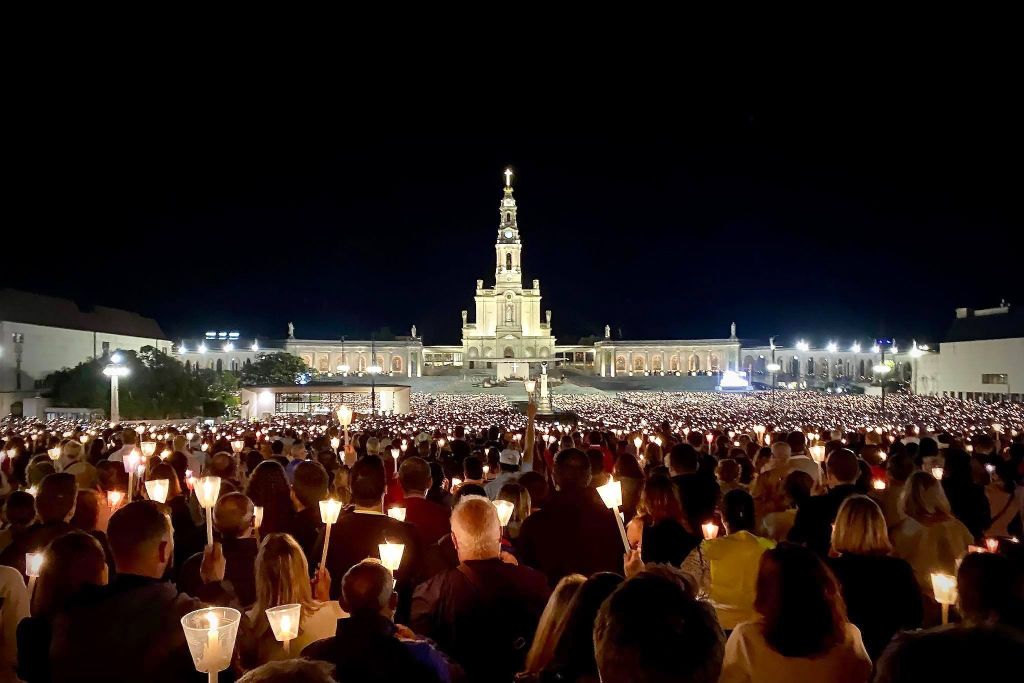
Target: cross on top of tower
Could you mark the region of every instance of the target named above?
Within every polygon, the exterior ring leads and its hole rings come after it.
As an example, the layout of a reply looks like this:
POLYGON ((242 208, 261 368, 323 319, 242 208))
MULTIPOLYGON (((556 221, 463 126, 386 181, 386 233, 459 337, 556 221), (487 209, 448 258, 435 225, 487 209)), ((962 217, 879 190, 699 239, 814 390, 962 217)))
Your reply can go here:
POLYGON ((506 183, 506 187, 511 187, 511 182, 512 172, 510 168, 506 168, 504 172, 506 183))

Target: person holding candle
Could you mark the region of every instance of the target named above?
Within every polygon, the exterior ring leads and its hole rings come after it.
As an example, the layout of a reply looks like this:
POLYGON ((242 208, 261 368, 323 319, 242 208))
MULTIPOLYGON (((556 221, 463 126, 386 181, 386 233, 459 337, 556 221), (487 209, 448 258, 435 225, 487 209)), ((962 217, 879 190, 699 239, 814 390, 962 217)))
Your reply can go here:
POLYGON ((621 571, 623 546, 614 514, 605 504, 595 489, 589 486, 591 479, 590 463, 585 453, 573 447, 560 452, 555 457, 553 475, 557 490, 552 493, 542 509, 530 515, 523 523, 516 545, 522 562, 543 572, 553 587, 563 576, 573 573, 589 575, 599 571, 621 571))
POLYGON ((121 445, 118 449, 107 455, 106 459, 111 462, 123 463, 123 457, 135 449, 137 449, 138 434, 133 428, 126 428, 119 433, 121 445))
POLYGON ((806 500, 798 509, 793 526, 788 535, 788 541, 805 544, 824 558, 828 556, 831 534, 831 527, 841 504, 848 497, 857 493, 856 483, 861 474, 860 464, 856 455, 850 449, 842 448, 830 452, 827 461, 827 481, 830 486, 828 492, 823 495, 813 496, 806 500))
POLYGON ((855 495, 846 499, 841 506, 832 532, 832 552, 838 556, 829 559, 829 564, 840 584, 851 622, 860 629, 866 649, 873 660, 877 659, 897 631, 906 629, 919 628, 922 621, 922 601, 912 569, 906 561, 891 556, 892 548, 884 518, 876 502, 863 495, 855 495))
POLYGON ((684 525, 683 509, 678 497, 677 489, 665 475, 655 475, 648 480, 642 491, 637 513, 627 526, 627 535, 631 548, 641 550, 642 560, 646 563, 664 563, 679 567, 690 552, 700 543, 701 539, 687 531, 684 525))
MULTIPOLYGON (((901 509, 905 519, 891 532, 894 555, 908 561, 913 569, 921 591, 930 598, 932 594, 931 573, 940 573, 954 575, 955 571, 955 562, 974 541, 970 531, 952 515, 949 503, 939 482, 928 472, 916 471, 908 478, 901 500, 901 509)), ((931 599, 927 603, 926 623, 937 623, 939 611, 931 599)))
POLYGON ((305 646, 323 638, 333 636, 339 619, 346 616, 337 602, 329 599, 330 576, 320 572, 314 591, 310 581, 308 564, 304 553, 294 538, 287 534, 274 533, 264 537, 255 560, 255 602, 245 614, 238 643, 240 660, 244 668, 249 669, 270 661, 299 656, 305 646), (289 654, 275 638, 264 612, 269 608, 289 604, 301 604, 298 634, 289 644, 289 654))
POLYGON ((952 448, 947 450, 944 471, 941 484, 950 506, 952 514, 966 526, 976 541, 980 541, 985 531, 990 525, 992 520, 990 507, 983 486, 974 482, 971 469, 971 455, 961 450, 952 448))
POLYGON ((757 575, 755 608, 759 618, 736 625, 726 644, 720 683, 789 683, 793 681, 828 681, 832 683, 867 683, 872 673, 871 661, 864 647, 859 629, 847 619, 846 608, 837 581, 823 561, 810 549, 790 544, 784 544, 763 553, 757 575))
MULTIPOLYGON (((407 614, 413 588, 423 577, 423 554, 417 529, 407 522, 401 522, 385 515, 383 505, 387 482, 384 465, 379 457, 368 455, 356 462, 350 471, 353 508, 341 512, 337 523, 332 525, 326 565, 332 578, 331 596, 340 596, 340 580, 350 568, 367 557, 377 556, 379 544, 386 541, 405 545, 401 566, 396 574, 400 599, 398 613, 401 618, 407 614)), ((314 557, 319 558, 323 547, 323 534, 321 534, 314 557)))
POLYGON ((272 533, 289 533, 293 527, 295 510, 291 498, 291 490, 283 467, 275 460, 265 460, 258 465, 249 479, 245 492, 254 505, 263 506, 264 514, 261 526, 261 534, 266 535, 272 533))
POLYGON ((24 491, 12 491, 4 502, 3 517, 6 523, 0 533, 0 553, 22 536, 35 519, 35 500, 32 495, 24 491))
MULTIPOLYGON (((219 497, 213 510, 213 525, 220 543, 226 564, 225 580, 230 582, 240 605, 246 606, 256 601, 256 583, 254 569, 258 551, 257 543, 254 537, 254 505, 244 494, 233 492, 219 497)), ((201 568, 205 553, 197 552, 187 559, 179 569, 177 583, 178 589, 184 593, 194 595, 201 592, 203 583, 201 568)))
POLYGON ((448 683, 453 680, 451 663, 430 642, 418 637, 407 628, 393 623, 398 600, 393 574, 376 559, 370 558, 357 563, 342 578, 341 602, 348 614, 336 621, 336 634, 309 644, 302 652, 302 657, 333 663, 341 679, 371 683, 389 683, 393 681, 422 681, 426 683, 448 683))
MULTIPOLYGON (((0 566, 0 619, 0 680, 4 683, 14 683, 19 680, 15 670, 18 664, 19 650, 17 636, 20 625, 29 621, 30 613, 30 596, 22 576, 13 568, 0 566)), ((49 641, 47 636, 43 641, 47 650, 49 641)), ((34 681, 21 677, 29 683, 34 681)))
POLYGON ((999 459, 992 467, 991 480, 984 488, 992 513, 992 521, 985 533, 986 537, 1005 537, 1012 536, 1021 537, 1024 526, 1024 488, 1016 484, 1014 466, 1010 461, 999 459))
MULTIPOLYGON (((427 462, 417 456, 413 456, 406 459, 399 468, 399 480, 404 491, 404 505, 406 512, 405 521, 415 527, 424 541, 429 544, 434 543, 451 532, 450 521, 450 508, 426 499, 426 493, 433 484, 430 467, 427 462)), ((467 457, 466 464, 472 459, 467 457)))
MULTIPOLYGON (((139 501, 122 506, 111 518, 108 535, 118 574, 108 585, 85 590, 54 616, 50 654, 52 676, 55 681, 144 681, 148 683, 168 683, 193 679, 195 669, 180 622, 182 616, 204 606, 203 600, 179 592, 174 585, 163 580, 173 556, 172 532, 167 517, 149 501, 139 501)), ((204 581, 199 598, 222 605, 237 603, 229 582, 223 582, 225 563, 220 543, 207 549, 201 573, 204 581)))
POLYGON ((307 558, 314 557, 318 537, 324 526, 318 502, 328 498, 329 475, 320 463, 313 461, 301 461, 296 464, 293 474, 290 496, 295 512, 292 519, 291 535, 299 544, 307 558))
MULTIPOLYGON (((55 616, 79 593, 87 586, 105 586, 108 581, 108 568, 104 549, 96 539, 88 534, 75 531, 57 538, 46 548, 38 579, 32 597, 32 616, 17 625, 18 676, 27 683, 48 682, 50 678, 49 656, 52 622, 55 616)), ((9 609, 5 602, 3 610, 9 609)))
POLYGON ((565 626, 569 605, 580 588, 587 579, 579 574, 571 574, 561 579, 552 592, 541 616, 529 651, 526 657, 523 671, 517 674, 517 682, 537 680, 551 661, 555 647, 565 626))
MULTIPOLYGON (((501 559, 501 528, 497 513, 491 501, 481 496, 464 496, 452 512, 452 538, 456 546, 460 563, 456 568, 440 573, 417 587, 414 595, 410 624, 414 632, 433 639, 443 651, 464 668, 470 681, 510 680, 515 673, 522 670, 526 651, 524 645, 530 642, 550 593, 543 574, 526 566, 508 563, 501 559)), ((577 451, 585 464, 585 455, 577 451)))
POLYGON ((492 480, 486 483, 484 487, 490 500, 494 500, 503 485, 510 482, 514 482, 518 478, 522 459, 521 453, 510 445, 500 452, 498 464, 500 471, 492 480))
POLYGON ((18 538, 0 554, 0 564, 14 567, 24 574, 26 553, 42 551, 50 541, 75 529, 69 523, 74 514, 77 498, 77 486, 73 475, 66 473, 53 473, 42 480, 35 498, 36 522, 28 527, 18 538))
POLYGON ((914 470, 913 458, 905 452, 892 455, 886 462, 887 481, 886 488, 880 490, 872 489, 868 495, 878 503, 886 521, 887 527, 891 530, 903 520, 899 507, 899 501, 907 480, 914 470))
POLYGON ((811 497, 814 484, 813 478, 805 471, 794 468, 786 476, 783 482, 783 490, 787 508, 781 511, 772 512, 760 517, 759 535, 777 542, 785 540, 793 526, 799 506, 811 497))
POLYGON ((700 468, 708 462, 689 444, 676 444, 669 453, 668 464, 671 480, 678 490, 679 498, 684 510, 687 528, 693 533, 702 525, 714 517, 716 505, 721 497, 721 491, 714 474, 715 466, 711 464, 709 470, 703 472, 700 468))

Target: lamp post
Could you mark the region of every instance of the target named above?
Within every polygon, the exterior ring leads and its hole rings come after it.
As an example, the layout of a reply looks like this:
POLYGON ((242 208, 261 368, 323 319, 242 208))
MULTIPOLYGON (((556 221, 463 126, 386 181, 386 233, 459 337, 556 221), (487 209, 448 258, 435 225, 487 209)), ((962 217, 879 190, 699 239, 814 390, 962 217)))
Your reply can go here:
POLYGON ((341 363, 337 367, 338 372, 347 377, 347 375, 350 370, 350 366, 347 362, 345 352, 345 336, 341 336, 341 363))
POLYGON ((110 423, 119 423, 119 378, 126 376, 130 373, 130 369, 123 364, 123 356, 119 353, 113 353, 110 358, 110 362, 103 370, 103 374, 110 378, 111 386, 110 411, 110 423))
POLYGON ((883 415, 885 412, 885 377, 890 372, 890 368, 885 363, 884 359, 886 347, 879 344, 874 347, 874 348, 879 350, 880 356, 880 362, 873 367, 874 372, 880 376, 881 396, 881 408, 883 415))
POLYGON ((918 360, 925 352, 917 346, 916 340, 913 340, 912 347, 909 352, 910 357, 912 358, 913 366, 912 365, 913 381, 912 390, 915 395, 918 393, 918 360))

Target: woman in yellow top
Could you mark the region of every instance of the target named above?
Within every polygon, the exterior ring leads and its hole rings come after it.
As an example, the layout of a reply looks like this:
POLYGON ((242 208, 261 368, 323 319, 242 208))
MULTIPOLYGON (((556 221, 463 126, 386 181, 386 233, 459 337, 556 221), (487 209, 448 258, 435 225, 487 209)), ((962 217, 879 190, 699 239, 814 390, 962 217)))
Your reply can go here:
POLYGON ((753 498, 744 490, 732 490, 723 497, 722 508, 723 522, 727 532, 726 536, 703 541, 700 548, 701 553, 710 566, 710 579, 708 594, 716 609, 719 621, 724 630, 730 630, 739 623, 755 618, 754 606, 758 571, 762 553, 775 546, 775 542, 752 534, 755 521, 753 498))

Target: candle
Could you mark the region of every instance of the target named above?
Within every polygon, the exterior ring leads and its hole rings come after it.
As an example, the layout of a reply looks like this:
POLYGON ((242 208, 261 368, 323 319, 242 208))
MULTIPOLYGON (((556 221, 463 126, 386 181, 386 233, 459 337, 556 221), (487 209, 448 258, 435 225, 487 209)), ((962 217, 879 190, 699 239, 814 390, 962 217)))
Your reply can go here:
POLYGON ((957 599, 957 589, 955 576, 939 573, 931 573, 931 579, 934 598, 942 607, 942 624, 948 624, 948 606, 955 603, 957 599))
POLYGON ((943 467, 931 467, 931 473, 934 478, 941 481, 943 477, 944 471, 943 467))
POLYGON ((290 641, 297 637, 301 616, 301 604, 289 604, 266 609, 265 612, 275 637, 278 641, 282 642, 284 651, 288 655, 290 641))
POLYGON ((197 671, 208 674, 208 681, 216 682, 218 672, 227 669, 230 665, 241 615, 236 609, 222 607, 211 607, 190 612, 180 619, 192 659, 197 671))
POLYGON ((124 493, 116 490, 112 490, 107 492, 107 498, 108 506, 113 510, 117 508, 121 503, 124 497, 124 493))
POLYGON ((152 441, 144 441, 141 445, 142 452, 145 457, 151 457, 155 453, 157 444, 152 441))
POLYGON ((326 567, 326 561, 327 557, 332 525, 337 522, 341 510, 342 504, 340 500, 333 499, 319 500, 322 520, 326 525, 325 538, 320 565, 322 567, 326 567))
POLYGON ((378 546, 381 562, 385 567, 393 572, 397 571, 401 563, 404 551, 404 544, 395 544, 387 542, 378 546))
POLYGON ((235 454, 239 454, 242 450, 245 444, 243 440, 238 439, 231 441, 231 446, 235 454))
POLYGON ((999 539, 995 538, 985 538, 984 541, 986 547, 989 552, 994 553, 998 552, 999 546, 999 539))
POLYGON ((220 477, 210 476, 199 478, 196 489, 199 504, 206 510, 206 520, 208 544, 213 545, 213 508, 218 500, 221 483, 220 477))
POLYGON ((506 527, 507 526, 514 511, 514 505, 512 502, 504 500, 496 500, 492 502, 498 514, 499 521, 502 527, 506 527))
POLYGON ((462 480, 456 477, 457 478, 452 478, 451 483, 451 490, 453 491, 462 485, 462 480))
POLYGON ((25 558, 26 574, 29 578, 27 589, 30 599, 33 593, 35 584, 40 572, 44 557, 42 552, 37 552, 33 553, 26 553, 25 558))
POLYGON ((708 522, 701 525, 703 535, 706 540, 717 538, 719 531, 718 525, 713 522, 708 522))
POLYGON ((825 458, 825 447, 822 445, 816 445, 809 448, 812 458, 815 462, 819 464, 823 462, 825 458))
POLYGON ((254 513, 255 527, 258 531, 261 526, 263 518, 264 512, 264 506, 254 506, 254 513))
POLYGON ((608 483, 602 486, 596 488, 606 506, 613 511, 624 547, 625 552, 629 552, 630 548, 619 509, 622 503, 621 483, 611 478, 608 483))
POLYGON ((398 507, 393 507, 388 509, 388 516, 399 521, 404 522, 406 518, 406 508, 398 507))
POLYGON ((887 485, 885 481, 881 479, 872 479, 872 485, 875 490, 885 490, 887 485))
POLYGON ((211 610, 207 615, 208 628, 207 637, 207 649, 205 657, 208 663, 208 670, 212 670, 214 664, 220 656, 219 638, 217 632, 219 624, 219 618, 215 612, 211 610))
POLYGON ((489 473, 490 470, 489 465, 484 465, 482 469, 484 477, 486 478, 489 473))
POLYGON ((150 499, 159 503, 165 503, 169 487, 169 480, 165 479, 145 481, 147 493, 150 499))
POLYGON ((341 442, 338 437, 331 437, 330 443, 332 450, 337 451, 339 447, 341 442))
POLYGON ((52 461, 57 461, 61 456, 61 447, 56 447, 48 449, 47 453, 52 461))

